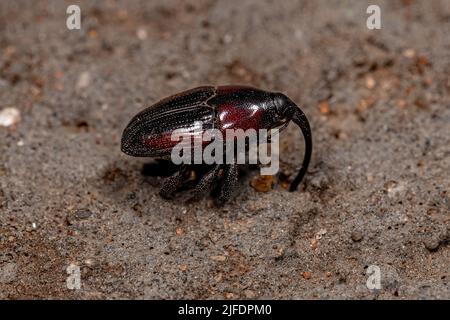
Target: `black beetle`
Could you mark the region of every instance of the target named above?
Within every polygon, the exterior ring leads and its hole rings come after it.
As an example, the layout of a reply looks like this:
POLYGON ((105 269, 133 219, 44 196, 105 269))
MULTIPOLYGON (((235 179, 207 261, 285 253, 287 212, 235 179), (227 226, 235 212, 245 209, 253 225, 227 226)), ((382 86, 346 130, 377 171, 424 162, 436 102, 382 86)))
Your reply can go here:
MULTIPOLYGON (((185 128, 188 132, 192 127, 193 123, 199 121, 203 123, 202 130, 216 128, 222 131, 226 129, 264 129, 277 128, 284 129, 291 120, 299 126, 303 134, 305 142, 305 152, 302 165, 297 175, 291 184, 289 191, 295 191, 306 172, 310 161, 312 150, 312 141, 310 125, 305 115, 298 106, 282 93, 270 92, 246 86, 202 86, 168 97, 145 109, 132 118, 123 133, 121 141, 121 150, 128 155, 138 157, 150 157, 164 159, 170 158, 172 148, 177 142, 171 140, 171 133, 176 129, 185 128)), ((228 201, 237 182, 237 164, 221 164, 215 166, 202 177, 195 189, 196 194, 204 193, 220 176, 219 172, 224 176, 217 199, 218 205, 228 201)), ((165 198, 171 198, 186 178, 187 165, 182 165, 180 170, 165 180, 159 194, 165 198)))

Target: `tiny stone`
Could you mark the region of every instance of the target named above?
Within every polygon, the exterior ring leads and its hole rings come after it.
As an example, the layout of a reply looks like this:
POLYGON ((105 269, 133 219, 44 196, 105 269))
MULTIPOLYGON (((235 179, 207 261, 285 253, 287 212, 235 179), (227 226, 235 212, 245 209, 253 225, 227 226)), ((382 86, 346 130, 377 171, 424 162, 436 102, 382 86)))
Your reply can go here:
POLYGON ((85 260, 84 263, 88 266, 92 266, 94 264, 94 260, 89 258, 85 260))
POLYGON ((89 218, 92 214, 92 212, 86 209, 80 209, 75 212, 74 216, 79 219, 85 219, 89 218))
POLYGON ((318 240, 322 239, 322 238, 327 232, 327 230, 322 228, 322 229, 319 230, 316 234, 315 238, 318 240))
POLYGON ((10 127, 11 126, 15 125, 20 122, 20 113, 18 109, 14 108, 5 108, 0 111, 0 126, 10 127))
POLYGON ((312 250, 316 250, 318 247, 318 240, 315 238, 311 240, 311 245, 310 245, 312 250))
POLYGON ((139 40, 143 40, 147 39, 147 32, 145 28, 141 27, 136 30, 136 36, 137 36, 139 40))
POLYGON ((181 264, 183 265, 179 265, 180 272, 181 271, 186 271, 188 266, 185 264, 181 264))
POLYGON ((424 243, 425 247, 430 251, 432 252, 437 250, 438 249, 440 245, 440 241, 437 237, 433 237, 433 238, 425 240, 424 243))
POLYGON ((404 99, 401 99, 397 101, 397 105, 400 109, 404 109, 406 107, 407 103, 404 99))
POLYGON ((310 178, 310 182, 311 186, 317 189, 321 190, 326 189, 329 185, 329 179, 327 175, 322 172, 317 172, 319 173, 314 174, 314 176, 310 178))
POLYGON ((251 180, 250 185, 256 190, 260 192, 266 192, 271 191, 274 183, 274 177, 270 175, 259 175, 261 176, 256 176, 251 180))
POLYGON ((348 134, 342 131, 339 131, 337 135, 338 139, 340 140, 344 140, 348 138, 348 134))
POLYGON ((225 34, 223 38, 223 41, 226 45, 227 44, 231 43, 233 39, 231 35, 229 34, 225 34))
POLYGON ((366 78, 366 87, 369 89, 373 89, 375 87, 376 83, 375 79, 372 77, 370 76, 366 78))
POLYGON ((405 49, 403 52, 403 56, 407 58, 411 58, 415 57, 416 53, 413 49, 405 49))
POLYGON ((306 271, 302 273, 302 277, 307 280, 309 280, 311 277, 311 272, 307 271, 306 271))
POLYGON ((326 101, 321 102, 319 105, 319 110, 321 114, 329 114, 330 112, 329 102, 325 100, 326 101))
POLYGON ((94 29, 92 29, 88 31, 88 34, 90 38, 97 38, 98 36, 98 31, 94 29))
POLYGON ((218 256, 211 256, 210 259, 214 261, 222 262, 226 260, 226 256, 220 255, 216 255, 218 256))
POLYGON ((67 217, 67 221, 69 224, 73 224, 77 221, 79 220, 83 220, 87 219, 93 214, 90 210, 86 209, 79 209, 74 212, 68 215, 67 217))
POLYGON ((83 89, 89 86, 91 78, 90 73, 88 72, 82 72, 79 76, 77 83, 77 89, 83 89))
POLYGON ((351 237, 354 242, 358 242, 362 240, 363 238, 363 237, 362 233, 358 231, 354 231, 351 235, 351 237))

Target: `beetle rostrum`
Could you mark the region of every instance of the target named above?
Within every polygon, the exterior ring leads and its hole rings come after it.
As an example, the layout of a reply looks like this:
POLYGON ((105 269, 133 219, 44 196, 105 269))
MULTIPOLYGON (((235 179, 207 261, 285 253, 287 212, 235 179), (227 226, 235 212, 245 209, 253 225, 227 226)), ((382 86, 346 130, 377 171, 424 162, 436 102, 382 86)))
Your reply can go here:
MULTIPOLYGON (((295 191, 306 173, 312 153, 312 139, 310 125, 304 113, 295 103, 282 93, 270 92, 246 86, 202 86, 166 98, 140 112, 132 118, 123 133, 121 141, 121 150, 128 155, 138 157, 150 157, 160 159, 170 159, 171 153, 178 142, 172 139, 172 132, 181 130, 189 134, 199 133, 194 127, 194 123, 202 123, 201 131, 216 129, 226 135, 227 130, 271 129, 276 128, 280 131, 286 128, 290 120, 301 128, 305 143, 305 150, 302 164, 296 176, 290 186, 289 191, 295 191)), ((229 200, 237 183, 238 174, 236 163, 214 164, 209 171, 200 179, 194 190, 194 194, 202 194, 220 179, 221 181, 216 203, 220 205, 229 200)), ((182 164, 177 172, 164 181, 159 194, 165 198, 172 198, 185 180, 189 168, 189 164, 182 164)), ((206 147, 207 143, 201 146, 206 147)))

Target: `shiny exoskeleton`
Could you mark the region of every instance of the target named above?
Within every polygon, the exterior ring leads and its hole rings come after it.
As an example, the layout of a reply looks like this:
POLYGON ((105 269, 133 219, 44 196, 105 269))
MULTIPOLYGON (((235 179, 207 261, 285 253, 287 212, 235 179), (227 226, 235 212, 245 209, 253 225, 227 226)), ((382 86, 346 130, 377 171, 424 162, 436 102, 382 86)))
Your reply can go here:
MULTIPOLYGON (((305 142, 305 151, 302 165, 297 175, 290 186, 290 191, 296 190, 306 172, 310 161, 312 150, 312 140, 310 127, 307 118, 298 106, 287 97, 280 93, 265 91, 251 87, 243 86, 202 86, 166 98, 140 112, 132 119, 123 132, 121 144, 121 150, 128 155, 138 157, 149 157, 165 159, 170 158, 172 148, 179 142, 171 140, 171 135, 175 129, 183 129, 187 134, 199 129, 193 127, 194 123, 199 121, 203 124, 201 130, 218 129, 225 135, 225 129, 252 129, 256 130, 278 128, 282 130, 292 121, 299 126, 303 134, 305 142)), ((238 176, 236 164, 219 164, 214 166, 200 180, 195 189, 196 194, 202 194, 221 177, 220 190, 216 200, 218 204, 222 204, 229 199, 236 184, 238 176)), ((165 198, 171 198, 186 178, 187 165, 181 165, 180 170, 165 180, 159 194, 165 198)))

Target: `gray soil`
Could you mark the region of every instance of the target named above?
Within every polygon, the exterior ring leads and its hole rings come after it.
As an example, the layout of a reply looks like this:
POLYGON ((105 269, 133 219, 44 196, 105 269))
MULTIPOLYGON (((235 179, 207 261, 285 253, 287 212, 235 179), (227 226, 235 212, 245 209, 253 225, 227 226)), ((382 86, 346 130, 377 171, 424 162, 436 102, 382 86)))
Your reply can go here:
MULTIPOLYGON (((0 108, 17 108, 22 120, 14 126, 0 128, 0 299, 37 298, 127 298, 172 299, 176 298, 371 299, 450 299, 450 1, 369 1, 381 7, 382 30, 369 30, 366 26, 368 1, 260 1, 171 0, 167 1, 80 1, 83 29, 70 31, 66 27, 68 1, 0 1, 0 108), (143 165, 152 159, 132 158, 120 153, 121 132, 134 113, 164 97, 203 84, 248 84, 269 90, 284 92, 301 106, 310 120, 313 132, 314 150, 311 166, 300 190, 291 194, 279 182, 268 192, 260 192, 249 185, 259 171, 242 176, 235 198, 220 209, 213 206, 210 196, 187 204, 184 194, 170 202, 157 196, 162 177, 151 177, 141 174, 143 165), (67 288, 67 267, 72 264, 81 268, 81 290, 67 288), (367 270, 380 270, 381 289, 369 290, 367 270)), ((299 130, 292 124, 283 135, 281 146, 281 172, 292 179, 302 159, 304 146, 299 130)))

